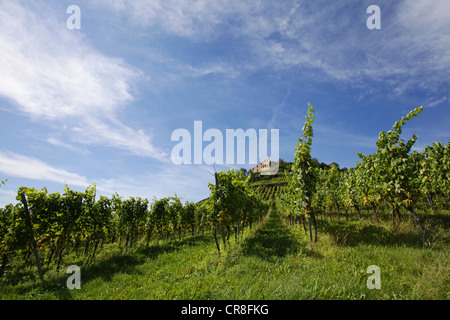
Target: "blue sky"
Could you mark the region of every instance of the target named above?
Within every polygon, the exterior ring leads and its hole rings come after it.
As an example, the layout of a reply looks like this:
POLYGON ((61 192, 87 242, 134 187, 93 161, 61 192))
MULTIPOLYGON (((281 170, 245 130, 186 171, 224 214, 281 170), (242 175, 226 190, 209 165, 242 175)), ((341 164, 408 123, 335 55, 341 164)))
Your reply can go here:
MULTIPOLYGON (((0 180, 8 179, 7 185, 0 187, 0 207, 14 201, 19 186, 39 188, 46 186, 50 192, 62 192, 66 183, 73 189, 82 190, 95 182, 99 193, 109 196, 116 191, 124 197, 138 196, 150 199, 176 194, 190 201, 198 201, 208 196, 208 182, 213 182, 214 167, 207 165, 174 165, 170 159, 171 150, 177 144, 171 140, 171 133, 181 127, 193 133, 194 120, 202 121, 204 130, 214 128, 224 133, 226 129, 279 129, 280 157, 291 162, 309 102, 315 107, 314 134, 312 156, 325 163, 336 162, 345 167, 355 166, 358 152, 369 154, 375 152, 378 133, 389 128, 412 108, 424 106, 422 115, 408 123, 403 135, 406 140, 416 133, 419 138, 414 147, 419 150, 436 141, 448 143, 450 135, 450 1, 444 0, 362 1, 358 0, 328 1, 163 0, 33 1, 0 0, 0 180), (371 16, 365 12, 371 4, 381 8, 381 30, 368 30, 366 20, 371 16), (66 8, 77 4, 81 10, 81 29, 68 29, 66 8)), ((249 165, 215 166, 218 170, 253 166, 249 165)))

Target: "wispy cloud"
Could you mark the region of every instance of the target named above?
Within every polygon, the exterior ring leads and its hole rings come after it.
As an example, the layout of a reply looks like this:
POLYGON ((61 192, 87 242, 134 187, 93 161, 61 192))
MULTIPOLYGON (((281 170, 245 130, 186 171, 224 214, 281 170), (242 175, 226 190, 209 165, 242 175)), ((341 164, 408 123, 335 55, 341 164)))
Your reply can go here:
POLYGON ((44 140, 48 143, 52 145, 65 148, 69 150, 84 154, 88 154, 89 152, 87 149, 79 147, 69 143, 67 143, 53 136, 51 136, 44 140))
MULTIPOLYGON (((83 135, 92 137, 89 142, 130 150, 135 154, 157 158, 163 156, 162 152, 152 145, 150 137, 142 131, 128 127, 119 120, 124 107, 134 100, 133 92, 136 81, 142 77, 141 73, 121 59, 106 56, 92 47, 82 34, 66 29, 64 20, 57 20, 53 10, 41 1, 33 3, 32 7, 25 8, 20 1, 1 1, 0 6, 0 78, 0 96, 6 97, 24 114, 36 121, 48 121, 64 123, 73 128, 83 128, 83 135), (115 145, 109 142, 112 135, 115 141, 129 140, 141 142, 132 144, 119 143, 115 145), (110 130, 109 134, 104 130, 110 130)), ((76 143, 84 140, 77 139, 76 143)))
POLYGON ((158 74, 157 80, 152 83, 153 86, 157 87, 159 83, 164 82, 168 83, 171 85, 176 82, 183 81, 187 79, 197 78, 201 78, 208 75, 215 74, 222 75, 227 78, 232 79, 237 77, 241 74, 239 68, 238 68, 228 61, 221 60, 215 61, 202 61, 202 63, 194 66, 193 63, 183 61, 157 51, 152 48, 147 48, 143 54, 144 58, 151 62, 152 76, 151 78, 155 78, 155 74, 158 74))
POLYGON ((193 165, 175 165, 172 163, 161 163, 152 171, 143 172, 141 175, 130 175, 126 173, 115 174, 112 178, 104 179, 100 178, 95 181, 97 189, 101 193, 109 197, 117 191, 122 198, 134 197, 138 196, 142 198, 146 198, 150 200, 154 198, 159 198, 177 195, 189 201, 198 201, 209 196, 208 182, 213 182, 214 177, 211 173, 214 169, 205 166, 193 165))
POLYGON ((223 24, 224 18, 231 13, 235 13, 238 5, 242 9, 246 4, 241 4, 237 1, 231 1, 227 0, 223 1, 193 0, 194 1, 160 0, 149 1, 143 0, 123 0, 119 1, 111 0, 101 0, 96 2, 95 6, 111 9, 120 14, 125 14, 129 23, 147 28, 152 27, 158 28, 163 31, 174 35, 196 39, 203 41, 207 38, 213 38, 217 27, 223 24))
POLYGON ((446 96, 443 97, 437 100, 429 100, 429 101, 425 103, 425 107, 427 107, 431 108, 436 107, 436 106, 442 104, 440 103, 445 103, 450 104, 450 97, 446 96))
POLYGON ((392 94, 401 94, 407 90, 418 87, 433 91, 433 95, 441 96, 449 84, 441 79, 450 79, 450 20, 448 16, 450 4, 447 0, 387 1, 381 1, 382 11, 382 30, 368 30, 366 26, 368 4, 351 5, 347 2, 335 2, 324 5, 323 1, 279 1, 275 2, 235 0, 218 1, 196 0, 155 0, 150 2, 142 0, 123 0, 118 3, 111 0, 102 0, 101 4, 127 17, 129 22, 139 26, 200 42, 213 41, 225 34, 228 38, 240 40, 239 44, 245 47, 248 57, 240 65, 240 74, 266 68, 282 71, 293 68, 301 70, 302 76, 322 81, 338 80, 360 88, 362 83, 391 83, 392 94))
POLYGON ((213 168, 205 166, 193 166, 175 165, 171 163, 159 163, 156 171, 143 173, 137 176, 131 176, 127 174, 117 174, 109 178, 98 178, 87 177, 50 164, 35 158, 8 151, 0 151, 0 175, 10 180, 5 187, 0 188, 0 202, 4 204, 13 202, 16 192, 8 189, 10 183, 17 178, 56 183, 62 185, 84 189, 91 185, 95 184, 99 194, 110 196, 117 191, 119 195, 125 198, 138 196, 149 199, 177 195, 189 201, 198 201, 209 195, 208 182, 213 182, 213 168))
POLYGON ((73 173, 63 169, 54 167, 35 158, 29 157, 15 153, 6 151, 0 151, 0 172, 7 177, 12 177, 46 181, 54 182, 84 187, 88 186, 90 183, 87 178, 76 173, 73 173))
POLYGON ((140 156, 154 158, 163 161, 169 161, 169 159, 165 153, 154 147, 149 136, 142 130, 134 130, 124 125, 118 120, 109 121, 104 119, 91 118, 87 118, 82 123, 72 128, 72 140, 84 144, 101 144, 104 146, 119 148, 128 151, 132 154, 140 156))
POLYGON ((273 108, 271 117, 268 124, 268 129, 273 129, 279 126, 278 123, 278 119, 280 111, 284 108, 286 104, 286 100, 287 100, 291 93, 291 87, 288 87, 287 93, 286 94, 283 98, 281 102, 273 108))

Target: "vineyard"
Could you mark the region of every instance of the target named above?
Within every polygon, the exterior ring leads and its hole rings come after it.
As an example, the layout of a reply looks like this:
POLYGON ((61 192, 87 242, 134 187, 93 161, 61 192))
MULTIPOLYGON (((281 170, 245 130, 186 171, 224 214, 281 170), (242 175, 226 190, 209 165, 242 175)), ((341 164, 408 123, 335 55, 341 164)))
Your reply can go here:
POLYGON ((295 221, 308 222, 311 243, 317 241, 317 233, 316 216, 320 214, 324 215, 329 210, 332 219, 331 211, 333 207, 337 212, 337 218, 340 219, 340 209, 344 209, 347 222, 349 209, 355 209, 361 220, 361 208, 371 208, 375 222, 379 225, 378 209, 381 205, 390 207, 392 211, 392 228, 398 227, 402 218, 401 209, 411 214, 419 232, 423 234, 424 241, 430 243, 432 236, 424 225, 416 210, 426 199, 434 213, 438 212, 434 203, 439 200, 441 209, 448 210, 450 191, 450 142, 445 145, 436 142, 431 146, 426 147, 422 153, 416 151, 410 152, 418 136, 414 135, 406 142, 400 138, 403 127, 407 122, 420 114, 422 107, 414 109, 394 125, 388 132, 382 131, 376 144, 378 149, 376 153, 369 155, 358 154, 360 158, 355 167, 342 172, 332 165, 330 170, 323 170, 318 167, 316 162, 312 161, 310 153, 312 146, 314 110, 310 104, 303 131, 303 135, 297 143, 292 171, 286 173, 288 184, 287 191, 281 195, 281 208, 286 219, 290 220, 291 224, 295 221), (312 231, 312 225, 314 229, 314 237, 312 231))
MULTIPOLYGON (((258 247, 266 253, 257 252, 258 262, 252 261, 252 268, 263 259, 265 268, 270 261, 293 254, 288 264, 292 269, 301 253, 309 259, 333 249, 333 245, 365 237, 385 244, 394 241, 412 224, 415 228, 414 245, 431 249, 438 243, 434 251, 438 265, 445 272, 441 280, 448 283, 448 259, 444 253, 448 248, 448 233, 450 185, 450 143, 444 144, 437 142, 420 152, 413 150, 417 135, 405 142, 401 137, 404 124, 421 114, 422 108, 415 109, 393 125, 392 130, 380 132, 375 153, 371 155, 358 154, 360 159, 353 168, 343 170, 332 164, 324 168, 311 156, 314 110, 310 105, 301 137, 296 145, 294 161, 286 165, 286 169, 272 177, 260 177, 237 170, 215 173, 215 184, 209 184, 210 197, 197 203, 187 202, 176 196, 152 200, 134 198, 124 199, 117 194, 109 198, 103 196, 97 197, 95 184, 83 192, 75 191, 66 186, 63 193, 48 193, 46 189, 19 188, 16 205, 11 204, 0 210, 0 282, 5 285, 21 283, 17 276, 21 268, 32 268, 42 281, 57 274, 70 263, 71 259, 83 257, 84 267, 93 266, 112 250, 120 250, 121 255, 145 249, 148 257, 170 243, 177 243, 189 253, 176 259, 186 259, 190 256, 201 255, 195 268, 189 267, 187 277, 197 268, 202 270, 202 275, 210 275, 221 263, 224 268, 239 265, 236 257, 255 254, 258 247), (304 236, 308 238, 310 252, 305 249, 304 236), (196 242, 197 252, 185 244, 196 242), (322 235, 327 243, 330 249, 324 249, 322 235), (204 267, 203 262, 209 259, 209 268, 204 267), (214 249, 214 255, 205 253, 211 251, 210 243, 214 249), (330 239, 332 233, 340 234, 330 239)), ((194 296, 205 298, 200 289, 194 296)), ((200 273, 194 286, 199 287, 200 273)), ((339 257, 340 250, 332 253, 339 257)), ((210 292, 208 298, 217 296, 210 292)), ((293 276, 299 271, 291 270, 293 276)))
POLYGON ((276 184, 274 185, 269 185, 261 186, 257 187, 255 192, 262 200, 266 201, 278 199, 283 193, 284 191, 285 185, 276 184))
POLYGON ((19 188, 17 199, 21 201, 14 206, 10 204, 0 211, 0 245, 2 256, 0 276, 4 274, 11 256, 23 255, 25 262, 34 252, 41 279, 42 277, 42 262, 50 266, 53 257, 58 257, 56 268, 59 271, 64 250, 69 247, 77 253, 83 247, 84 255, 93 261, 97 252, 105 242, 116 243, 131 248, 134 243, 143 241, 148 245, 151 238, 169 239, 171 234, 177 234, 180 241, 183 233, 190 232, 193 236, 199 231, 212 230, 220 256, 220 246, 216 236, 218 232, 223 235, 225 245, 225 234, 229 240, 231 228, 235 229, 236 237, 239 232, 243 233, 245 227, 261 220, 267 209, 266 205, 251 193, 239 171, 232 171, 216 174, 217 184, 211 186, 211 201, 198 205, 191 202, 182 203, 180 198, 175 196, 154 200, 149 207, 148 199, 132 198, 124 200, 117 194, 110 199, 103 196, 96 200, 96 186, 89 186, 85 192, 74 191, 66 187, 62 196, 58 193, 49 194, 45 188, 39 191, 31 188, 19 188), (40 255, 45 257, 41 262, 40 255))

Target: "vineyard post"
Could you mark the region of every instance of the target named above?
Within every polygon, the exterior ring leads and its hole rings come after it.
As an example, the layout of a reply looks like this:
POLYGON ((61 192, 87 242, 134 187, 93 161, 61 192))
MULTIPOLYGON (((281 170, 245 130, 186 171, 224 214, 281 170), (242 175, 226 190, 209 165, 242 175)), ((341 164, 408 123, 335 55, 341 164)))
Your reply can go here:
MULTIPOLYGON (((219 258, 221 256, 219 242, 218 244, 217 235, 217 226, 214 226, 213 228, 213 232, 214 238, 218 251, 219 258)), ((215 173, 215 180, 216 186, 214 187, 218 188, 219 184, 218 175, 216 171, 215 173)))
POLYGON ((308 222, 309 234, 311 246, 313 249, 313 244, 312 227, 311 218, 311 214, 312 213, 308 212, 308 222))
POLYGON ((41 280, 43 280, 43 275, 41 267, 40 260, 37 249, 37 245, 34 237, 34 233, 31 221, 31 217, 28 206, 27 200, 24 192, 21 195, 23 204, 25 209, 25 213, 26 223, 30 233, 33 248, 37 266, 38 268, 39 275, 41 280))

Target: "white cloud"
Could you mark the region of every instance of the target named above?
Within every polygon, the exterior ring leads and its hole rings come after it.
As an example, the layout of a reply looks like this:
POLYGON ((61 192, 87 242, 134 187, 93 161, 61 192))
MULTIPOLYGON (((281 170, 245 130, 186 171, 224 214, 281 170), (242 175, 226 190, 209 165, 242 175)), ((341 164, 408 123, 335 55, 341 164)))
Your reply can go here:
POLYGON ((235 12, 236 6, 243 7, 240 2, 227 0, 221 1, 195 0, 189 1, 167 0, 155 0, 151 1, 141 0, 122 0, 119 2, 115 0, 100 0, 95 3, 96 7, 109 8, 119 13, 124 13, 129 17, 129 21, 134 24, 146 27, 157 27, 169 33, 184 37, 188 37, 202 39, 213 37, 217 27, 222 23, 225 16, 231 12, 235 12))
POLYGON ((0 187, 0 203, 4 204, 14 202, 15 192, 8 189, 15 178, 52 182, 73 187, 84 189, 91 185, 96 185, 98 193, 110 197, 116 192, 124 198, 133 197, 138 197, 150 199, 166 197, 176 195, 190 201, 197 201, 201 200, 209 195, 208 182, 213 182, 214 178, 212 174, 214 168, 206 166, 194 166, 176 165, 172 163, 159 163, 153 172, 146 172, 136 176, 125 174, 119 174, 108 179, 100 178, 93 179, 65 169, 53 166, 38 159, 7 151, 0 151, 0 176, 10 179, 5 186, 0 187))
POLYGON ((195 165, 176 165, 171 163, 169 164, 163 164, 151 172, 146 172, 139 176, 133 176, 127 175, 119 176, 106 180, 99 180, 97 184, 98 189, 113 194, 116 190, 124 199, 130 196, 137 197, 146 198, 150 200, 154 197, 159 198, 177 195, 189 201, 199 201, 209 196, 208 182, 213 182, 214 177, 211 173, 215 169, 204 166, 195 165))
POLYGON ((120 122, 116 120, 112 121, 100 121, 95 118, 88 118, 78 126, 72 128, 72 133, 74 133, 72 139, 77 142, 84 144, 101 144, 105 146, 114 147, 129 151, 135 155, 154 158, 164 161, 168 161, 169 160, 165 153, 160 151, 151 144, 149 136, 142 130, 134 130, 124 125, 120 122))
POLYGON ((442 95, 443 79, 450 79, 450 2, 446 0, 426 0, 390 2, 382 1, 382 30, 368 30, 366 26, 366 5, 351 6, 346 2, 329 3, 301 1, 286 1, 278 2, 229 0, 225 1, 191 0, 155 0, 150 2, 142 0, 122 0, 118 6, 113 0, 103 0, 101 3, 126 16, 132 21, 146 28, 158 28, 164 32, 197 41, 210 42, 225 34, 234 38, 244 39, 249 60, 242 62, 240 73, 268 67, 282 71, 292 68, 301 68, 304 76, 326 81, 337 80, 359 86, 363 83, 383 82, 391 84, 393 94, 400 94, 411 88, 431 89, 436 95, 442 95))
POLYGON ((449 96, 445 96, 440 99, 426 102, 425 105, 425 107, 433 108, 442 103, 446 103, 450 104, 450 98, 449 96))
POLYGON ((80 116, 90 112, 95 115, 114 110, 123 104, 132 100, 129 85, 136 73, 127 67, 123 61, 106 57, 86 45, 80 37, 49 17, 50 11, 47 15, 26 9, 15 2, 3 2, 0 7, 0 67, 3 71, 0 75, 0 93, 17 103, 24 112, 40 119, 59 119, 72 116, 80 116))
POLYGON ((57 138, 53 136, 51 136, 44 140, 46 141, 46 142, 55 146, 61 147, 80 153, 84 154, 88 154, 90 152, 89 151, 83 148, 78 147, 74 145, 64 142, 57 138))
POLYGON ((47 181, 60 183, 83 187, 87 187, 90 183, 87 178, 75 173, 70 172, 63 169, 53 167, 35 158, 25 156, 11 152, 5 151, 0 153, 0 172, 4 175, 8 177, 24 178, 29 179, 47 181))
POLYGON ((133 85, 143 75, 123 60, 105 56, 90 45, 80 32, 67 29, 63 19, 57 20, 51 8, 40 1, 27 9, 19 2, 1 1, 0 9, 0 95, 9 99, 26 115, 37 121, 59 121, 77 127, 82 124, 84 136, 93 136, 99 133, 101 127, 101 134, 89 141, 128 150, 135 154, 158 158, 163 154, 151 144, 150 139, 143 131, 130 128, 118 120, 124 107, 133 101, 133 85), (121 143, 114 145, 111 141, 110 136, 121 143), (123 143, 125 139, 131 140, 129 144, 123 143), (103 130, 110 130, 109 135, 103 130), (132 141, 141 141, 139 144, 132 141))
POLYGON ((152 54, 150 58, 155 61, 165 66, 172 72, 171 79, 174 80, 176 79, 181 80, 188 78, 200 78, 207 75, 214 74, 222 74, 230 78, 234 78, 239 76, 239 72, 236 67, 225 61, 212 62, 205 63, 200 66, 194 66, 189 63, 184 63, 180 61, 167 56, 162 56, 158 54, 152 54))

